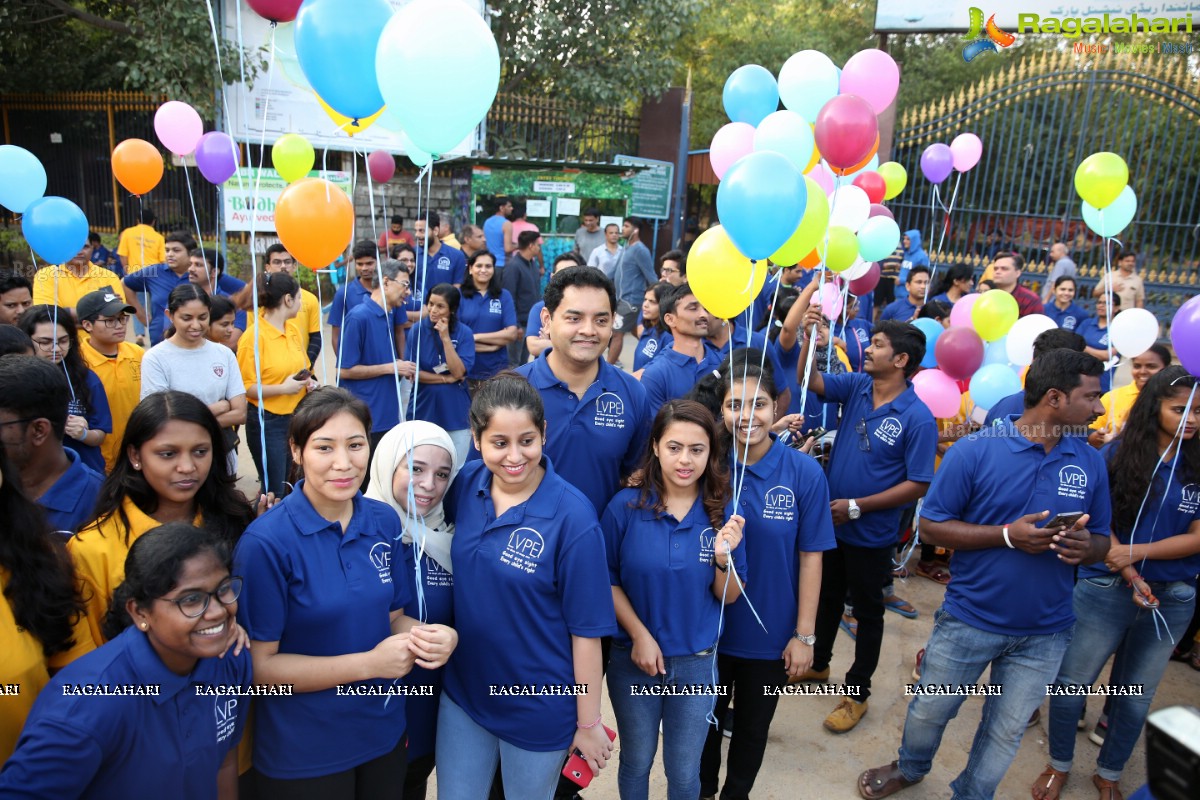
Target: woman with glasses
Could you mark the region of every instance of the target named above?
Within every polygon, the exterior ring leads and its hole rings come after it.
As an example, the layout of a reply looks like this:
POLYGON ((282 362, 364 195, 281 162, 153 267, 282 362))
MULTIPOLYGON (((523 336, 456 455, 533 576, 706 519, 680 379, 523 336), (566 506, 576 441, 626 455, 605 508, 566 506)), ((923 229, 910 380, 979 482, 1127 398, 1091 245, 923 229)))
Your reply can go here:
POLYGON ((70 311, 65 308, 43 305, 30 308, 21 315, 17 325, 34 341, 36 356, 61 367, 66 375, 72 394, 63 444, 77 452, 85 465, 101 473, 105 473, 105 460, 100 448, 107 435, 112 432, 113 425, 106 392, 98 376, 87 367, 80 353, 76 324, 70 311))
POLYGON ((481 382, 508 368, 507 345, 516 341, 520 335, 513 298, 507 289, 503 289, 495 272, 495 257, 486 249, 472 255, 468 262, 468 272, 461 286, 461 301, 458 314, 460 321, 473 332, 476 356, 474 365, 467 373, 472 390, 481 382))
POLYGON ((123 563, 125 577, 116 592, 104 623, 110 643, 76 660, 56 675, 36 700, 15 751, 0 773, 0 795, 7 798, 82 797, 231 798, 237 795, 237 750, 250 702, 240 695, 250 688, 250 654, 226 653, 238 634, 234 619, 242 579, 230 575, 229 547, 206 531, 180 521, 150 530, 133 545, 123 563))

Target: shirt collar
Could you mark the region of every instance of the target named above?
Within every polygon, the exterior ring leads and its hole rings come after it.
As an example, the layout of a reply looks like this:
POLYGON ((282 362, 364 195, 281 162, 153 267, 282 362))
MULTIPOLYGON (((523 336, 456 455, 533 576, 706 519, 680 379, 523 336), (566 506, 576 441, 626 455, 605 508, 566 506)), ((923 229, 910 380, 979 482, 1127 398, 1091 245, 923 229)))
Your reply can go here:
POLYGON ((873 378, 862 382, 862 388, 861 392, 867 403, 867 416, 890 409, 899 412, 905 411, 918 399, 912 381, 906 378, 906 388, 900 395, 878 408, 874 408, 873 396, 874 384, 873 378))
POLYGON ((282 502, 295 529, 302 535, 313 535, 337 528, 339 537, 348 542, 359 535, 360 526, 355 521, 365 522, 363 516, 367 511, 362 493, 358 491, 352 500, 353 506, 351 522, 343 536, 337 522, 326 519, 317 512, 303 491, 304 479, 296 483, 294 489, 282 502))
POLYGON ((173 699, 177 694, 192 685, 192 678, 190 674, 185 676, 176 674, 167 667, 149 641, 148 635, 131 625, 120 635, 129 637, 126 653, 137 684, 144 685, 157 685, 160 693, 152 696, 155 705, 162 705, 173 699))
MULTIPOLYGON (((531 497, 523 505, 523 516, 553 519, 557 516, 557 511, 562 497, 565 491, 563 480, 551 480, 557 477, 549 457, 543 453, 541 464, 546 470, 541 482, 531 497)), ((479 471, 471 490, 474 495, 490 498, 490 488, 492 473, 485 467, 479 471)))
MULTIPOLYGON (((150 530, 159 527, 164 524, 142 511, 128 496, 122 500, 121 508, 129 522, 129 537, 139 536, 150 530)), ((203 524, 202 514, 198 510, 191 524, 198 527, 203 524)))
POLYGON ((1017 453, 1027 450, 1036 449, 1047 455, 1056 453, 1060 453, 1065 456, 1073 456, 1079 453, 1079 437, 1066 435, 1061 436, 1057 444, 1047 454, 1041 445, 1033 442, 1024 437, 1015 426, 1015 422, 1023 414, 1012 414, 1003 418, 981 432, 985 435, 1002 437, 1012 452, 1017 453))
MULTIPOLYGON (((556 376, 549 364, 547 357, 550 351, 546 350, 532 364, 528 378, 529 382, 539 390, 559 386, 566 388, 566 383, 556 376)), ((620 386, 619 370, 609 364, 602 356, 598 361, 599 366, 595 379, 585 394, 597 385, 603 391, 620 386)))
MULTIPOLYGON (((757 477, 764 478, 778 474, 780 462, 782 461, 782 449, 788 445, 782 444, 774 433, 768 434, 773 444, 760 460, 752 464, 746 464, 745 469, 757 477)), ((739 463, 735 457, 733 469, 737 468, 739 463)), ((737 445, 736 440, 731 446, 731 450, 735 449, 737 445)))
POLYGON ((38 504, 55 511, 66 512, 73 510, 80 498, 78 492, 86 480, 89 469, 82 462, 77 452, 70 448, 63 447, 63 451, 70 461, 68 468, 59 478, 38 500, 38 504))
MULTIPOLYGON (((638 510, 640 518, 644 521, 666 520, 673 523, 668 512, 655 510, 653 506, 657 504, 659 500, 657 493, 651 490, 648 495, 646 505, 638 510)), ((677 522, 676 527, 691 527, 695 522, 696 518, 699 514, 707 524, 707 518, 704 514, 703 496, 701 493, 696 499, 683 519, 677 522)), ((640 489, 638 497, 640 498, 640 489)))

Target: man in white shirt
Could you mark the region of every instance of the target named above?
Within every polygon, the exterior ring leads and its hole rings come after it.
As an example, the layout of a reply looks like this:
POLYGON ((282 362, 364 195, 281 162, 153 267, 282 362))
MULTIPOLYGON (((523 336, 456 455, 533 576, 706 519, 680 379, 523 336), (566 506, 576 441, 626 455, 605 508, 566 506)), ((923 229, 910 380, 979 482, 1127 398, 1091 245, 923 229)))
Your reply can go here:
POLYGON ((625 249, 619 244, 621 230, 615 223, 611 223, 604 228, 604 242, 603 246, 595 248, 588 259, 587 265, 601 269, 610 280, 615 280, 616 269, 625 249))

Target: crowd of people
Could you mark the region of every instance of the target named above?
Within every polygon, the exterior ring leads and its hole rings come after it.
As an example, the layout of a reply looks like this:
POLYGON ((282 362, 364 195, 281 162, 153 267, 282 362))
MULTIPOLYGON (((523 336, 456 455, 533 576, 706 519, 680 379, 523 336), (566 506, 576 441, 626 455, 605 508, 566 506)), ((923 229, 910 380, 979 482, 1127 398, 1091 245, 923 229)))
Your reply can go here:
POLYGON ((1090 317, 1076 301, 1077 277, 1063 265, 1044 301, 1022 283, 1023 257, 997 250, 981 288, 1013 293, 1022 315, 1046 311, 1060 327, 1040 335, 1020 393, 995 404, 986 420, 965 400, 957 419, 935 419, 912 386, 927 351, 917 318, 948 322, 952 304, 979 285, 965 264, 934 272, 913 230, 884 264, 878 291, 854 298, 831 324, 816 301, 820 271, 779 267, 742 320, 715 318, 689 288, 684 252, 649 253, 635 218, 601 229, 598 209, 586 209, 574 249, 543 269, 540 232, 503 198, 493 216, 452 236, 435 213, 352 246, 352 276, 336 291, 326 324, 283 245, 272 245, 251 285, 226 275, 222 256, 183 233, 168 234, 154 263, 151 217, 99 268, 91 241, 71 262, 25 277, 0 275, 0 637, 6 654, 0 672, 0 797, 424 798, 435 770, 439 798, 569 798, 614 759, 621 798, 645 798, 660 742, 670 799, 750 797, 780 698, 793 683, 828 683, 838 638, 854 653, 823 724, 834 735, 852 732, 868 712, 888 612, 918 616, 892 582, 910 571, 947 585, 930 640, 916 657, 915 686, 896 760, 857 777, 862 797, 882 798, 924 779, 966 694, 921 690, 991 683, 966 767, 950 786, 957 798, 992 798, 1050 684, 1048 766, 1031 784, 1037 800, 1059 797, 1086 709, 1072 688, 1092 686, 1115 653, 1109 684, 1144 688, 1106 703, 1094 785, 1113 799, 1170 657, 1191 658, 1200 552, 1200 404, 1195 381, 1159 344, 1132 358, 1133 383, 1111 390, 1110 313, 1145 302, 1131 253, 1090 317), (243 438, 258 480, 252 498, 236 489, 252 473, 236 457, 243 438), (912 569, 902 555, 917 538, 922 548, 912 569), (323 348, 335 369, 318 375, 323 348), (135 345, 137 318, 150 346, 135 345))

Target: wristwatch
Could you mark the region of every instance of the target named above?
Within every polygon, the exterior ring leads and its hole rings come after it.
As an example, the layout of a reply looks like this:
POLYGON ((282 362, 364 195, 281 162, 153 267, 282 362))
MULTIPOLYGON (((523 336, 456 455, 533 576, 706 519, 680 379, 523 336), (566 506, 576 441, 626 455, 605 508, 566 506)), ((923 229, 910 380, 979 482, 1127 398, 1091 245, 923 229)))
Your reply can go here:
POLYGON ((858 520, 861 516, 862 513, 855 499, 848 499, 848 517, 852 520, 858 520))
POLYGON ((798 630, 794 630, 792 636, 795 639, 806 645, 811 646, 815 645, 816 639, 815 634, 811 635, 804 635, 799 633, 798 630))

